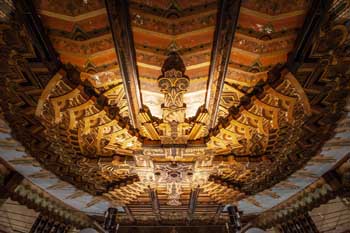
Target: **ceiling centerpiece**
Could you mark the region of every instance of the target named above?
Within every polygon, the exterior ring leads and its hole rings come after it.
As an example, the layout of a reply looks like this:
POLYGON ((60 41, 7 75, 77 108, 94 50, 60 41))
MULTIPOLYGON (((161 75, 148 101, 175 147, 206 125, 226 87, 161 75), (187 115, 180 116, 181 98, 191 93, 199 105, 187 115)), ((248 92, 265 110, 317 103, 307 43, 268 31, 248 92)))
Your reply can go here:
POLYGON ((301 177, 314 179, 321 176, 319 163, 324 171, 335 164, 347 150, 332 152, 341 148, 327 140, 336 135, 337 143, 342 142, 346 134, 335 127, 345 110, 345 100, 349 93, 349 24, 344 17, 350 10, 342 1, 301 1, 286 8, 281 3, 273 12, 265 3, 258 6, 250 1, 170 1, 151 1, 96 1, 92 4, 67 4, 72 1, 45 0, 31 1, 14 1, 16 11, 0 29, 0 49, 1 117, 8 127, 2 136, 4 143, 1 157, 44 189, 53 190, 67 203, 83 203, 88 208, 105 209, 106 204, 125 209, 119 216, 120 223, 174 224, 179 223, 223 223, 220 213, 226 205, 237 205, 245 214, 250 211, 263 211, 285 199, 286 194, 293 195, 307 184, 301 177))
MULTIPOLYGON (((134 156, 136 163, 135 170, 141 181, 149 187, 154 192, 158 191, 167 195, 167 200, 166 204, 172 206, 180 206, 185 203, 181 203, 181 195, 186 190, 196 189, 199 185, 207 182, 212 166, 212 156, 207 155, 203 148, 199 148, 197 152, 191 152, 190 155, 195 154, 196 161, 193 163, 193 155, 188 162, 185 154, 187 143, 191 138, 189 137, 192 126, 186 118, 186 105, 184 102, 184 95, 189 87, 190 81, 189 77, 185 75, 186 68, 182 59, 177 52, 171 51, 164 62, 161 70, 162 74, 157 81, 161 91, 164 95, 164 99, 161 107, 163 112, 162 118, 156 126, 143 123, 145 135, 152 135, 151 127, 154 127, 159 136, 162 147, 160 156, 157 156, 157 149, 153 148, 144 148, 141 153, 136 153, 134 156), (207 164, 203 164, 203 161, 209 158, 209 169, 207 164), (170 151, 163 154, 163 150, 170 151)), ((147 118, 147 110, 139 117, 144 123, 147 118)))
POLYGON ((159 127, 161 132, 161 136, 160 136, 162 144, 186 144, 188 139, 187 131, 189 130, 190 126, 185 120, 186 118, 186 105, 184 102, 184 94, 189 86, 190 79, 184 74, 186 69, 184 64, 180 56, 175 52, 171 52, 168 57, 165 61, 162 68, 162 75, 158 79, 158 84, 161 90, 164 95, 164 102, 161 107, 163 111, 162 117, 163 119, 163 123, 161 123, 159 127))

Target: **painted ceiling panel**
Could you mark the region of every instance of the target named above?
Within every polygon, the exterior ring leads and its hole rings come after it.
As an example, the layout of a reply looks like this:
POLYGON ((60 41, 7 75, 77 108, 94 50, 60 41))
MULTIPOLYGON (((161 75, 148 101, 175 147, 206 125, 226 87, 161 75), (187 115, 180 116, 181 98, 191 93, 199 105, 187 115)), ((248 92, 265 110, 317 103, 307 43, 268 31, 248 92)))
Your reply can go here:
POLYGON ((29 1, 16 1, 15 8, 18 13, 0 18, 5 23, 0 27, 1 77, 0 157, 37 187, 68 205, 91 216, 101 216, 109 206, 119 208, 118 221, 124 224, 207 224, 211 223, 224 224, 228 219, 227 211, 229 206, 236 205, 246 219, 261 215, 307 190, 316 183, 330 170, 335 168, 350 153, 350 117, 349 84, 349 58, 350 28, 345 15, 350 5, 341 0, 332 2, 295 0, 291 1, 256 1, 252 0, 232 1, 135 1, 35 0, 33 4, 29 1))

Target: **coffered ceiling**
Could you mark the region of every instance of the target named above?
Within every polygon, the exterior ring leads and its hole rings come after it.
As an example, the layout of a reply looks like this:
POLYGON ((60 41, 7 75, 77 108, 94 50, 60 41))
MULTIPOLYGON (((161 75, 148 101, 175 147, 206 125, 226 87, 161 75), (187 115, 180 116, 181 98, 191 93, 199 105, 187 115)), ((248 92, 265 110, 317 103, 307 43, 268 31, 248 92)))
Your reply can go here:
POLYGON ((122 213, 118 217, 122 224, 172 224, 195 223, 215 224, 227 221, 226 207, 236 204, 246 220, 281 203, 305 188, 346 157, 349 151, 349 130, 342 122, 348 120, 349 67, 350 57, 349 15, 350 3, 344 0, 322 1, 293 0, 285 1, 269 0, 215 1, 207 0, 185 1, 174 0, 170 1, 145 0, 123 1, 37 0, 32 3, 23 0, 9 5, 2 11, 0 48, 1 54, 1 157, 31 181, 69 205, 95 216, 102 214, 108 206, 117 206, 122 213))

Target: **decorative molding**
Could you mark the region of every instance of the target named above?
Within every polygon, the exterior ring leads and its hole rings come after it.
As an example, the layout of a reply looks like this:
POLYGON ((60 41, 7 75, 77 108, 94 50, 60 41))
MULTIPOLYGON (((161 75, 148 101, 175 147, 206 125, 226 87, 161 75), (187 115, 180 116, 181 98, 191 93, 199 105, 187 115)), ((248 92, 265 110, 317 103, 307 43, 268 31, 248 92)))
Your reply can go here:
POLYGON ((71 208, 62 203, 51 196, 46 192, 34 186, 26 180, 24 180, 23 183, 16 187, 14 191, 11 195, 11 199, 17 201, 21 204, 25 205, 39 212, 46 212, 50 217, 59 221, 66 221, 75 226, 79 228, 92 226, 92 222, 90 218, 86 215, 79 211, 71 208))
POLYGON ((211 57, 211 61, 208 80, 207 87, 207 92, 205 102, 205 108, 210 110, 210 119, 209 128, 213 128, 215 125, 217 116, 219 109, 219 103, 227 71, 227 69, 231 53, 231 50, 234 39, 237 22, 239 16, 239 12, 241 1, 239 0, 232 1, 222 0, 219 5, 219 9, 217 15, 217 21, 215 29, 214 40, 211 57))
POLYGON ((140 125, 137 121, 137 115, 142 108, 143 108, 142 97, 140 90, 139 77, 136 61, 135 49, 134 44, 130 20, 128 2, 122 0, 110 1, 106 0, 105 2, 107 11, 109 17, 110 27, 112 31, 114 43, 118 59, 118 63, 120 67, 120 71, 123 81, 126 97, 128 101, 129 107, 130 118, 133 126, 136 127, 140 125))

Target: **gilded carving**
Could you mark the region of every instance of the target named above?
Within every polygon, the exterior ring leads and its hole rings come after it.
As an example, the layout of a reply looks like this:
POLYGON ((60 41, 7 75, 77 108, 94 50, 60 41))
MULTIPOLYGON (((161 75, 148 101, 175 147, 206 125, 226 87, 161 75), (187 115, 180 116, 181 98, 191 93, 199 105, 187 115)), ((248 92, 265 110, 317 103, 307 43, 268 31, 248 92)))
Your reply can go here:
MULTIPOLYGON (((136 67, 129 67, 128 58, 134 58, 133 49, 118 48, 121 54, 127 55, 118 68, 109 64, 96 68, 92 60, 87 62, 84 70, 77 70, 79 66, 59 65, 59 69, 53 72, 38 45, 32 44, 27 31, 17 24, 14 28, 1 25, 1 103, 6 119, 24 148, 36 157, 40 164, 65 181, 53 184, 49 189, 63 188, 69 182, 96 196, 87 206, 92 206, 106 199, 115 205, 135 207, 141 203, 152 207, 153 216, 137 216, 137 221, 142 221, 192 218, 197 198, 207 204, 219 205, 234 204, 246 196, 248 202, 258 207, 263 207, 262 202, 247 196, 270 187, 310 160, 315 164, 330 162, 329 158, 312 158, 326 139, 334 132, 332 128, 344 107, 343 101, 348 94, 349 32, 348 24, 336 16, 337 22, 327 22, 307 52, 307 57, 293 70, 291 64, 269 67, 275 59, 268 60, 263 53, 290 50, 296 34, 287 34, 283 37, 275 38, 271 35, 258 39, 239 33, 233 43, 238 52, 223 54, 230 45, 224 35, 218 43, 221 57, 215 67, 215 84, 220 75, 223 86, 222 93, 215 87, 212 91, 213 96, 218 95, 218 116, 213 122, 211 105, 200 107, 194 117, 187 117, 184 96, 196 82, 185 74, 186 66, 207 62, 211 56, 209 43, 179 49, 172 43, 169 49, 174 51, 170 52, 162 65, 160 78, 147 85, 154 85, 163 94, 162 115, 155 118, 147 106, 141 106, 129 93, 135 93, 139 74, 133 74, 131 79, 125 79, 125 72, 132 73, 136 67), (240 55, 248 55, 261 56, 250 60, 241 67, 230 58, 240 55), (190 206, 188 211, 163 211, 162 207, 177 209, 190 206), (130 124, 130 115, 135 115, 137 124, 130 124), (182 198, 186 195, 190 196, 190 203, 182 198), (227 69, 225 76, 222 72, 220 67, 227 69), (135 108, 129 108, 132 100, 135 108), (223 65, 226 57, 229 64, 223 65)), ((110 48, 111 37, 95 41, 75 42, 52 36, 51 41, 56 47, 65 50, 78 46, 76 52, 87 55, 110 48)), ((161 66, 167 51, 161 49, 153 53, 158 48, 136 45, 138 62, 148 62, 155 66, 161 66)), ((170 34, 178 34, 198 27, 201 22, 207 27, 213 24, 215 10, 211 10, 186 27, 161 29, 170 34)), ((138 18, 138 9, 133 9, 131 19, 136 27, 156 30, 158 20, 168 24, 171 20, 151 16, 138 18)), ((119 26, 126 28, 128 21, 119 21, 114 28, 119 44, 130 45, 119 26)), ((283 12, 280 6, 273 13, 260 6, 252 7, 252 0, 245 5, 254 10, 258 9, 272 15, 283 12)), ((28 165, 33 163, 32 159, 21 158, 9 161, 14 164, 28 165)), ((296 189, 300 187, 287 182, 281 182, 276 187, 280 189, 296 189)), ((294 176, 315 178, 315 174, 301 171, 294 176)), ((270 190, 265 190, 262 194, 278 200, 278 195, 270 190)), ((177 26, 191 21, 191 17, 175 21, 177 26)), ((46 177, 46 173, 38 172, 32 178, 46 177)), ((64 13, 76 15, 86 11, 70 12, 63 8, 64 13)), ((66 198, 76 198, 83 194, 78 192, 66 198)), ((98 2, 91 7, 97 11, 100 7, 98 2)), ((197 219, 206 219, 199 213, 195 213, 197 219)), ((291 9, 298 9, 305 4, 300 3, 291 9)), ((111 18, 122 20, 116 13, 111 18)), ((231 18, 225 22, 232 26, 231 18)), ((5 146, 15 146, 6 142, 5 146)))

